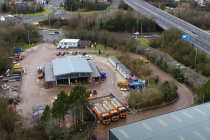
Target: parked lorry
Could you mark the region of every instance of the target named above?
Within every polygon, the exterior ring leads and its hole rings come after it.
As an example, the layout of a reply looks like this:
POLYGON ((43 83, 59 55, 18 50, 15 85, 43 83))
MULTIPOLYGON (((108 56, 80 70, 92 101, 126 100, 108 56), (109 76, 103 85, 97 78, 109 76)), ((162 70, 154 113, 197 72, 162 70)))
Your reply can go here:
POLYGON ((122 81, 118 82, 117 85, 121 88, 127 88, 128 86, 128 84, 126 82, 122 81))
POLYGON ((111 118, 109 114, 104 110, 102 106, 98 103, 99 104, 95 104, 93 108, 93 111, 101 122, 103 123, 101 124, 109 124, 111 122, 111 118))
POLYGON ((112 98, 111 100, 111 104, 114 108, 114 109, 118 111, 120 117, 126 117, 127 115, 127 111, 125 107, 115 98, 112 98))
POLYGON ((24 56, 22 55, 15 55, 14 58, 14 60, 18 61, 22 60, 24 56))
POLYGON ((119 112, 118 114, 117 110, 115 110, 111 104, 107 101, 103 101, 103 104, 102 105, 106 112, 111 116, 111 120, 114 121, 118 121, 119 119, 119 112))

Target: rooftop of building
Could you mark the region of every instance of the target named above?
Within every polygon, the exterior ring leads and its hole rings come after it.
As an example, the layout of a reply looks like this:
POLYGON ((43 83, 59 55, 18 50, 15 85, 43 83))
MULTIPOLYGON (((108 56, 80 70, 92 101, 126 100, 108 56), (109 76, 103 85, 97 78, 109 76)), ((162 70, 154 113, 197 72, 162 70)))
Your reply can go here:
POLYGON ((62 42, 69 42, 76 43, 80 41, 80 39, 63 39, 59 41, 62 42))
POLYGON ((89 65, 89 64, 85 58, 79 58, 71 57, 67 57, 69 58, 65 58, 52 60, 53 70, 55 76, 66 75, 66 74, 77 73, 92 73, 92 70, 90 66, 89 65))
POLYGON ((44 68, 45 72, 45 82, 55 81, 55 77, 53 71, 53 65, 51 64, 45 64, 45 70, 44 68))

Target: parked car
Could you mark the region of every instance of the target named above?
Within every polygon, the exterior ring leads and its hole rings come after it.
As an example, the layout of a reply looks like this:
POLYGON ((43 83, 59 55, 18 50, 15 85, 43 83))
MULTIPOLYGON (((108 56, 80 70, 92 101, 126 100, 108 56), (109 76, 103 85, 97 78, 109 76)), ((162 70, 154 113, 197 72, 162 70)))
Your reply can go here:
POLYGON ((61 54, 60 51, 56 53, 56 56, 59 56, 61 54))
POLYGON ((72 52, 70 50, 69 55, 72 55, 72 52))
POLYGON ((77 55, 77 52, 72 52, 72 55, 77 55))
POLYGON ((89 56, 90 60, 93 60, 94 59, 93 56, 89 56))
POLYGON ((95 88, 93 91, 93 94, 97 94, 97 92, 95 88))
POLYGON ((134 35, 139 35, 139 32, 135 32, 134 35))
POLYGON ((85 56, 86 60, 89 60, 91 58, 87 55, 85 56))
POLYGON ((86 55, 86 52, 83 52, 82 55, 86 55))
POLYGON ((193 30, 192 33, 195 34, 197 33, 193 30))
POLYGON ((61 56, 64 56, 65 54, 65 52, 63 52, 62 51, 61 56))
POLYGON ((54 34, 56 33, 52 32, 48 35, 56 35, 54 34))

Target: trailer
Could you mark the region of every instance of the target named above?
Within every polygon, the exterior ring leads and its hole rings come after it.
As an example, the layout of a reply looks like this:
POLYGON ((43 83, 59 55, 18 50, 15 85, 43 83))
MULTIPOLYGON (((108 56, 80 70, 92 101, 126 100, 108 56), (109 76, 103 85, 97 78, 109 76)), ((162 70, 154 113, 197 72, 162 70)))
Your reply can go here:
POLYGON ((116 98, 112 98, 111 101, 111 105, 115 108, 113 109, 117 110, 120 116, 121 117, 125 118, 127 115, 127 110, 116 98))
POLYGON ((102 106, 98 103, 99 104, 95 104, 93 108, 93 112, 95 113, 97 117, 101 122, 103 124, 110 124, 111 120, 111 118, 109 114, 104 110, 102 106))
POLYGON ((114 121, 118 121, 119 119, 119 112, 118 114, 117 110, 114 109, 111 104, 107 101, 103 101, 103 104, 102 105, 106 112, 111 116, 111 120, 114 121))

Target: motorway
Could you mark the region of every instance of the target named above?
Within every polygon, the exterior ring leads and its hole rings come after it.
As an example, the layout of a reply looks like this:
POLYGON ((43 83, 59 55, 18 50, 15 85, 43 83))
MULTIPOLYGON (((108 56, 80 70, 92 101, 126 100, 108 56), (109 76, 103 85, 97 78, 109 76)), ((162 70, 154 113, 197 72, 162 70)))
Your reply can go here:
POLYGON ((201 30, 203 29, 198 28, 193 25, 186 22, 172 15, 160 10, 157 8, 141 0, 124 0, 125 2, 126 3, 135 10, 140 12, 149 18, 150 18, 154 19, 156 23, 162 27, 164 29, 177 28, 183 31, 184 33, 189 35, 189 41, 193 43, 198 49, 203 50, 206 54, 210 56, 210 35, 208 32, 201 30), (196 33, 197 34, 192 33, 192 31, 196 33))

